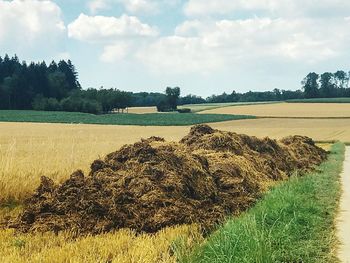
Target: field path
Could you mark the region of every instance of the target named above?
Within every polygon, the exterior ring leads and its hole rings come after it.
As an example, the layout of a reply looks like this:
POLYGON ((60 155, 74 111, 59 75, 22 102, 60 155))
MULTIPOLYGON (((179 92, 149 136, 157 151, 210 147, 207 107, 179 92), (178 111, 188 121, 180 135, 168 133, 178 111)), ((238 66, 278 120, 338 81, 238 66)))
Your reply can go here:
POLYGON ((350 145, 346 149, 344 167, 341 180, 342 182, 342 195, 340 203, 340 212, 338 224, 338 234, 341 244, 339 251, 339 257, 342 263, 350 263, 350 145))

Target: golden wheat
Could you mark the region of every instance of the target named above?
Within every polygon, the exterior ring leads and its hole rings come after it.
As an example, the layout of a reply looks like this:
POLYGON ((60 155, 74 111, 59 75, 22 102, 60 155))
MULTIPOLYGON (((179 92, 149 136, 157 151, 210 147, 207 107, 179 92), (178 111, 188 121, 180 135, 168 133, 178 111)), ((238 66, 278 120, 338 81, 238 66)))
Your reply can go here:
POLYGON ((282 117, 311 117, 315 118, 320 117, 350 117, 350 103, 326 103, 328 104, 320 103, 277 103, 275 104, 247 105, 248 106, 236 106, 219 108, 200 112, 202 114, 227 114, 250 115, 259 116, 282 117))
POLYGON ((123 144, 136 142, 142 138, 153 136, 163 136, 169 140, 179 140, 190 129, 186 127, 151 127, 117 126, 82 125, 48 124, 14 123, 0 123, 0 203, 10 199, 21 201, 29 195, 38 185, 42 175, 48 176, 58 182, 67 179, 72 172, 78 169, 88 171, 90 163, 94 160, 120 148, 123 144))
POLYGON ((79 237, 75 239, 71 234, 66 232, 56 235, 52 233, 38 234, 15 234, 13 230, 0 230, 0 254, 1 262, 17 263, 24 262, 40 262, 44 263, 67 262, 98 262, 135 263, 139 262, 146 263, 152 263, 156 262, 163 263, 175 263, 177 258, 185 254, 196 244, 202 240, 199 228, 194 225, 189 226, 182 226, 171 228, 167 228, 153 235, 148 234, 138 235, 131 231, 126 229, 111 233, 94 236, 79 237))
MULTIPOLYGON (((11 199, 20 203, 38 186, 41 175, 46 175, 59 182, 65 179, 76 169, 82 169, 88 171, 90 163, 95 159, 117 149, 125 143, 132 143, 143 137, 156 136, 161 136, 169 140, 178 140, 189 131, 189 127, 150 127, 46 124, 16 123, 0 123, 0 221, 4 221, 8 216, 13 217, 21 212, 21 207, 9 208, 11 199)), ((177 254, 185 254, 194 244, 203 241, 197 226, 182 226, 163 230, 155 235, 137 235, 129 230, 125 230, 93 237, 91 236, 75 239, 68 233, 62 233, 58 235, 49 234, 37 234, 19 235, 10 230, 0 230, 0 256, 1 262, 133 262, 175 262, 177 254)), ((281 137, 292 134, 304 134, 321 139, 348 138, 349 132, 350 122, 346 120, 277 120, 256 120, 234 121, 214 124, 212 127, 261 136, 281 137)))
POLYGON ((128 113, 140 114, 151 113, 157 113, 157 108, 155 107, 130 107, 132 108, 128 108, 128 113))
MULTIPOLYGON (((6 207, 12 205, 13 201, 21 203, 38 186, 41 175, 46 175, 59 182, 65 179, 76 169, 81 169, 88 171, 90 163, 95 159, 117 149, 125 143, 132 143, 143 137, 148 137, 153 135, 164 136, 171 140, 177 140, 187 132, 187 128, 170 128, 111 126, 80 125, 40 124, 18 123, 0 123, 0 222, 9 217, 13 217, 21 213, 21 205, 13 209, 6 207)), ((176 254, 190 247, 201 238, 199 229, 195 226, 182 226, 163 230, 155 235, 137 235, 129 230, 123 230, 112 233, 96 236, 91 236, 75 239, 68 233, 62 233, 57 236, 53 234, 37 234, 19 235, 10 230, 0 230, 0 262, 129 262, 175 262, 176 254)))

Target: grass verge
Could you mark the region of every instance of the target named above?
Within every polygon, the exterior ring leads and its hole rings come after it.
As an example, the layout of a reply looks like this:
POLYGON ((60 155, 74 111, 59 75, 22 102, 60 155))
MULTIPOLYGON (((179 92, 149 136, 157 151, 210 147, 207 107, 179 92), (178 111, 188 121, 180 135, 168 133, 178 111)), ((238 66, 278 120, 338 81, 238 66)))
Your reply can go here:
POLYGON ((346 97, 342 98, 323 98, 305 99, 296 99, 288 100, 285 102, 292 103, 350 103, 350 98, 346 97))
POLYGON ((0 122, 29 122, 52 123, 72 123, 93 124, 116 125, 127 125, 150 126, 184 126, 205 123, 209 123, 243 119, 249 119, 256 118, 253 116, 220 114, 184 114, 168 113, 161 114, 157 113, 147 114, 114 114, 96 115, 84 113, 68 112, 54 112, 38 111, 2 110, 0 113, 0 122))
POLYGON ((238 218, 229 220, 226 224, 208 238, 206 242, 194 249, 192 254, 181 259, 182 262, 200 263, 211 262, 215 263, 224 262, 330 262, 338 262, 334 252, 336 242, 334 222, 340 196, 340 183, 339 179, 344 158, 344 144, 338 143, 333 146, 328 160, 319 167, 317 171, 303 177, 295 177, 275 187, 260 201, 250 210, 238 218))

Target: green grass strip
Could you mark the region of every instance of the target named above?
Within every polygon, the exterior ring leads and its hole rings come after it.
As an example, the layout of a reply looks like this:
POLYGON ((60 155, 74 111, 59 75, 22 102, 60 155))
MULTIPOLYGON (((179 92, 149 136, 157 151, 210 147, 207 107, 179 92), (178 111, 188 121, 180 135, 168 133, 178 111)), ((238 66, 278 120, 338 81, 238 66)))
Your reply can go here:
POLYGON ((344 144, 338 143, 333 146, 328 160, 319 167, 317 171, 303 177, 294 177, 287 181, 280 184, 269 191, 254 207, 238 218, 229 220, 226 224, 208 238, 206 242, 195 249, 191 255, 181 259, 182 262, 200 263, 209 262, 213 263, 230 262, 250 263, 269 262, 333 262, 339 262, 333 252, 336 242, 334 222, 340 196, 340 175, 344 158, 344 144))
POLYGON ((245 119, 251 119, 255 118, 254 116, 219 114, 194 114, 190 113, 186 114, 172 113, 133 114, 114 114, 96 115, 84 113, 72 112, 57 112, 35 111, 22 111, 16 110, 12 111, 6 110, 2 110, 0 113, 0 122, 28 122, 51 123, 70 123, 116 125, 127 125, 150 126, 184 126, 205 123, 209 123, 245 119))
POLYGON ((306 99, 296 99, 288 100, 285 102, 292 103, 350 103, 350 98, 348 97, 345 97, 341 98, 324 98, 306 99))

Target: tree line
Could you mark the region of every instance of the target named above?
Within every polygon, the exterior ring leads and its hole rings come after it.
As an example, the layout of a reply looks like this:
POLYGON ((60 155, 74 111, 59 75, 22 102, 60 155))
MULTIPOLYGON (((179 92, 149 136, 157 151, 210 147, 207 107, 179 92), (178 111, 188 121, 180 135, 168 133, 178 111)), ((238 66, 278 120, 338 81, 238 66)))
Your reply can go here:
POLYGON ((307 75, 302 82, 302 88, 295 91, 274 89, 273 91, 238 93, 234 91, 204 98, 194 95, 180 96, 180 88, 167 87, 164 93, 146 92, 135 93, 122 91, 117 89, 91 88, 84 90, 79 83, 77 70, 70 60, 52 61, 48 66, 45 62, 33 63, 20 62, 17 56, 12 57, 6 56, 0 58, 0 109, 17 110, 77 111, 97 114, 110 112, 114 110, 119 111, 128 107, 147 106, 157 106, 159 111, 172 111, 177 110, 177 105, 209 103, 242 102, 271 101, 282 101, 292 99, 338 97, 350 97, 350 89, 349 84, 350 72, 340 71, 333 73, 327 72, 320 75, 314 72, 307 75))
POLYGON ((305 98, 323 98, 350 97, 350 85, 349 87, 350 72, 346 72, 342 70, 340 70, 334 73, 327 72, 319 74, 312 72, 307 75, 302 82, 304 93, 305 98))
POLYGON ((17 56, 10 58, 7 54, 4 58, 0 57, 0 109, 33 109, 33 102, 40 97, 48 98, 52 98, 57 100, 61 100, 69 96, 70 92, 72 91, 81 89, 78 79, 78 75, 73 64, 72 64, 70 60, 66 61, 62 60, 57 63, 53 61, 48 67, 45 62, 36 63, 32 62, 29 65, 25 62, 20 63, 17 56))

